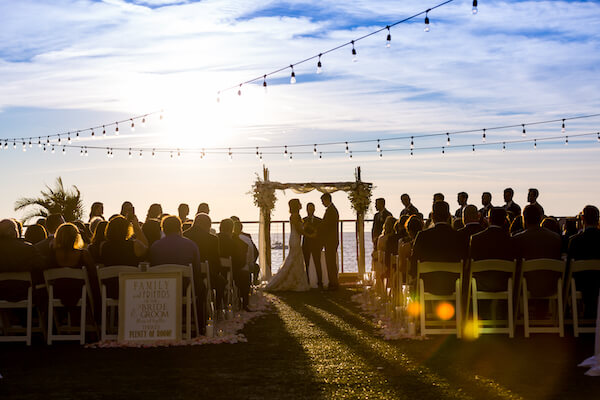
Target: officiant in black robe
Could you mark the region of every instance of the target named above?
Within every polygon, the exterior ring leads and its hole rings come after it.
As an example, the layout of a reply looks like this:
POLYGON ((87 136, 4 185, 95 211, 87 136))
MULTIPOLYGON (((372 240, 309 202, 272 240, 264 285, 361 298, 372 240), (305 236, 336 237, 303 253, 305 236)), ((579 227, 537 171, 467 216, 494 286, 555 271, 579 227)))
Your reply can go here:
POLYGON ((311 255, 314 262, 317 278, 317 283, 319 288, 323 288, 322 279, 321 252, 323 244, 319 238, 318 233, 322 220, 314 215, 315 209, 315 205, 312 203, 308 203, 306 207, 307 213, 307 217, 303 218, 303 227, 305 234, 302 239, 302 250, 305 262, 306 272, 310 282, 309 270, 311 255))

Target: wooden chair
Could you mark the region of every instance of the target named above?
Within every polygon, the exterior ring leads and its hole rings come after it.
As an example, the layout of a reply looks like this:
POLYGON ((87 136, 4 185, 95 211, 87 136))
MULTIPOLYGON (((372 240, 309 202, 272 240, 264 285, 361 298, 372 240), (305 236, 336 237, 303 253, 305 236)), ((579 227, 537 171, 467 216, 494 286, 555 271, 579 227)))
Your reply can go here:
POLYGON ((0 281, 5 282, 25 282, 29 285, 26 298, 22 300, 12 301, 4 300, 0 299, 0 309, 27 309, 26 324, 26 328, 12 326, 6 321, 2 328, 4 336, 0 336, 0 342, 15 342, 24 341, 28 347, 31 345, 32 326, 32 311, 33 307, 32 292, 32 284, 30 272, 9 272, 5 273, 0 273, 0 281), (9 332, 20 333, 25 333, 20 335, 10 335, 9 332))
POLYGON ((212 288, 212 283, 210 277, 210 268, 208 262, 202 262, 200 265, 200 271, 204 276, 203 280, 207 293, 206 300, 204 303, 205 311, 204 315, 207 317, 209 316, 214 319, 215 309, 216 294, 212 288))
POLYGON ((600 271, 600 260, 596 259, 597 260, 587 260, 571 261, 570 276, 570 291, 572 312, 574 336, 578 337, 580 333, 595 333, 598 328, 595 326, 596 322, 595 320, 589 320, 579 321, 577 300, 582 299, 582 292, 577 291, 575 278, 572 274, 585 271, 600 271), (582 322, 587 326, 579 326, 580 322, 582 322))
POLYGON ((516 260, 512 261, 493 259, 475 261, 471 260, 470 267, 471 295, 473 312, 473 320, 475 328, 475 337, 479 337, 479 333, 508 333, 510 338, 514 338, 514 318, 513 295, 513 285, 516 267, 516 260), (506 272, 512 275, 508 280, 506 291, 492 292, 487 292, 478 290, 476 277, 472 276, 473 273, 487 272, 492 271, 506 272), (506 300, 508 307, 507 321, 495 319, 495 309, 492 310, 493 318, 479 321, 478 308, 478 300, 492 300, 492 308, 497 300, 506 300), (503 323, 508 326, 503 327, 497 327, 503 323))
POLYGON ((463 260, 459 262, 430 262, 418 261, 417 266, 417 278, 420 309, 421 336, 428 334, 440 334, 455 333, 459 339, 462 335, 461 328, 461 293, 463 266, 463 260), (425 291, 424 283, 421 277, 421 273, 444 272, 454 273, 460 276, 455 283, 455 292, 449 295, 436 295, 425 291), (453 328, 447 328, 448 321, 429 321, 429 326, 441 326, 441 328, 428 327, 426 315, 426 301, 454 301, 456 305, 454 314, 455 316, 455 323, 453 328))
MULTIPOLYGON (((71 268, 66 267, 44 270, 43 272, 48 292, 48 329, 47 342, 49 346, 54 341, 60 341, 79 340, 80 344, 85 344, 86 322, 88 303, 88 297, 91 299, 90 287, 86 269, 85 267, 77 268, 71 268), (65 307, 61 300, 54 297, 54 282, 59 279, 68 279, 80 281, 81 287, 81 296, 76 304, 80 309, 80 323, 79 327, 71 325, 70 320, 70 313, 67 317, 67 325, 61 325, 55 315, 55 308, 65 307), (53 334, 53 322, 56 322, 56 326, 58 334, 53 334), (59 332, 67 332, 62 334, 59 332)), ((90 308, 93 307, 90 301, 90 308)))
POLYGON ((196 333, 200 334, 197 308, 196 307, 193 269, 191 265, 163 264, 161 265, 151 266, 148 270, 148 272, 181 272, 183 278, 188 278, 188 286, 183 288, 184 296, 181 303, 185 305, 185 310, 186 316, 185 321, 186 339, 192 339, 192 317, 194 321, 196 333))
POLYGON ((110 322, 109 324, 111 328, 115 328, 116 314, 119 305, 118 290, 117 293, 117 298, 109 298, 107 295, 107 290, 104 281, 115 278, 118 279, 120 273, 131 273, 140 272, 139 267, 129 266, 113 266, 105 267, 101 265, 97 265, 97 271, 98 283, 100 288, 101 298, 101 340, 116 340, 119 336, 116 334, 107 334, 107 318, 110 311, 110 322))
POLYGON ((522 295, 524 330, 525 337, 529 337, 531 333, 559 333, 560 337, 564 337, 564 328, 562 284, 565 268, 565 262, 561 260, 549 259, 534 259, 530 260, 523 260, 521 272, 521 281, 522 295), (527 286, 527 282, 524 274, 532 271, 553 271, 562 274, 557 280, 557 289, 556 294, 544 297, 535 297, 535 299, 544 299, 550 302, 556 299, 557 305, 557 313, 558 321, 553 320, 539 320, 533 321, 529 319, 529 300, 533 299, 530 295, 527 286), (530 323, 535 323, 535 326, 531 326, 530 323), (553 326, 548 326, 549 321, 553 326))
POLYGON ((238 290, 235 284, 233 277, 233 272, 232 261, 231 257, 221 257, 220 261, 222 268, 227 269, 227 281, 225 289, 225 295, 228 305, 232 305, 236 304, 238 297, 238 290))

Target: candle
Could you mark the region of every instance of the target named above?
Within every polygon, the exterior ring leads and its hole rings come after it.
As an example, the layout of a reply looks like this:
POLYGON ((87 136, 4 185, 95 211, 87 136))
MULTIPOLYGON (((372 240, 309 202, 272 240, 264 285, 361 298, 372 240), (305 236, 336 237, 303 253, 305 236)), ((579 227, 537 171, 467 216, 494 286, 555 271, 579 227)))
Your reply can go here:
POLYGON ((224 332, 223 329, 219 329, 218 332, 218 337, 222 337, 224 336, 224 332))
POLYGON ((416 330, 415 323, 412 321, 411 320, 408 324, 408 334, 411 336, 415 336, 416 334, 416 330))
POLYGON ((212 318, 209 318, 207 322, 206 329, 206 336, 209 337, 214 337, 214 327, 213 323, 212 318))
POLYGON ((226 319, 230 320, 233 319, 233 309, 232 304, 229 304, 227 310, 227 314, 226 319))

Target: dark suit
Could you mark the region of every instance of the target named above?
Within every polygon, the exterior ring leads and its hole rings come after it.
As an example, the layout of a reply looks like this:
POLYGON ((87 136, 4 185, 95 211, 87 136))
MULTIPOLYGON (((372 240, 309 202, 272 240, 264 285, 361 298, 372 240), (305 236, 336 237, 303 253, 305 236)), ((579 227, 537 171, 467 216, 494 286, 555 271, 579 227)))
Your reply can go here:
POLYGON ((233 280, 240 290, 245 308, 247 305, 248 297, 245 291, 247 285, 249 288, 249 271, 242 270, 246 264, 246 257, 248 245, 240 239, 238 237, 225 235, 218 233, 219 243, 219 253, 220 257, 231 257, 232 263, 233 280))
POLYGON ((491 203, 486 206, 482 207, 479 211, 480 214, 482 219, 487 219, 489 210, 493 208, 494 207, 491 203))
POLYGON ((378 212, 376 213, 373 218, 372 232, 372 241, 375 242, 377 237, 382 233, 384 224, 388 216, 392 216, 392 214, 386 209, 382 210, 384 211, 378 212))
POLYGON ((326 210, 320 226, 321 228, 319 232, 320 237, 325 249, 326 264, 328 273, 329 283, 329 287, 334 289, 338 287, 337 255, 337 251, 339 244, 339 213, 333 203, 328 206, 326 210))
POLYGON ((305 262, 307 277, 309 276, 309 270, 311 255, 314 262, 317 278, 319 288, 322 286, 322 276, 321 253, 321 249, 323 248, 323 244, 319 238, 318 234, 322 220, 315 216, 310 217, 308 216, 303 219, 303 228, 310 233, 317 233, 317 237, 312 238, 305 235, 302 238, 302 249, 305 262))
POLYGON ((513 218, 515 218, 521 215, 521 207, 517 204, 512 201, 509 203, 511 204, 507 203, 502 207, 507 211, 507 214, 509 212, 513 214, 513 218))
MULTIPOLYGON (((32 275, 33 285, 44 282, 41 273, 42 259, 37 249, 29 243, 17 238, 2 238, 0 241, 0 273, 11 272, 30 272, 32 275)), ((16 301, 27 299, 27 289, 30 285, 26 283, 21 284, 14 281, 0 282, 0 300, 16 301)))
MULTIPOLYGON (((496 226, 491 226, 485 230, 472 236, 470 240, 470 254, 469 258, 475 261, 492 259, 507 260, 511 261, 516 259, 513 243, 513 239, 503 228, 496 226)), ((478 290, 485 291, 505 291, 507 288, 507 281, 511 274, 499 271, 488 271, 472 274, 477 280, 478 290)))
MULTIPOLYGON (((445 223, 439 223, 430 229, 419 232, 416 236, 411 255, 412 275, 416 277, 417 267, 417 261, 454 262, 465 260, 467 255, 467 248, 464 234, 453 230, 449 224, 445 223)), ((458 274, 443 272, 436 272, 421 275, 425 285, 426 291, 436 294, 449 294, 455 292, 455 281, 458 277, 458 274)))
POLYGON ((419 214, 419 212, 417 208, 411 203, 401 211, 400 216, 406 215, 410 216, 419 214))
POLYGON ((475 223, 469 223, 462 228, 457 231, 463 234, 468 245, 469 242, 472 235, 482 232, 484 229, 481 225, 481 224, 477 222, 475 223))
MULTIPOLYGON (((545 228, 537 227, 530 227, 514 236, 514 247, 518 258, 525 260, 545 258, 561 260, 561 239, 559 235, 545 228)), ((527 281, 528 290, 536 297, 540 297, 552 295, 556 292, 556 279, 559 277, 558 273, 547 271, 536 271, 525 274, 527 281)))
MULTIPOLYGON (((583 231, 573 236, 569 242, 568 252, 569 260, 592 260, 590 259, 600 260, 600 229, 589 227, 583 231)), ((584 318, 594 318, 596 315, 596 307, 600 286, 600 271, 583 271, 574 274, 577 290, 582 291, 582 300, 584 304, 584 318)))
POLYGON ((462 219, 462 215, 463 211, 466 206, 467 205, 463 206, 462 206, 455 211, 455 213, 454 217, 457 219, 462 219))

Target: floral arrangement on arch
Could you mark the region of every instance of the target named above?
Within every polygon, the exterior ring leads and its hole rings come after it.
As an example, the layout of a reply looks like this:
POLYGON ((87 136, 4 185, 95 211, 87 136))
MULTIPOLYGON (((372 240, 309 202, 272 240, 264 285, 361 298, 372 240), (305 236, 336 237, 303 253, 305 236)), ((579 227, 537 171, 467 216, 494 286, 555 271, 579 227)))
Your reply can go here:
POLYGON ((253 201, 256 206, 263 210, 267 211, 269 215, 270 215, 275 206, 277 198, 275 194, 275 188, 271 185, 261 180, 258 176, 252 187, 251 193, 253 196, 253 201))
POLYGON ((371 202, 372 190, 371 185, 360 182, 357 182, 352 185, 352 190, 348 192, 348 197, 351 203, 352 208, 359 214, 365 214, 369 208, 371 202))

